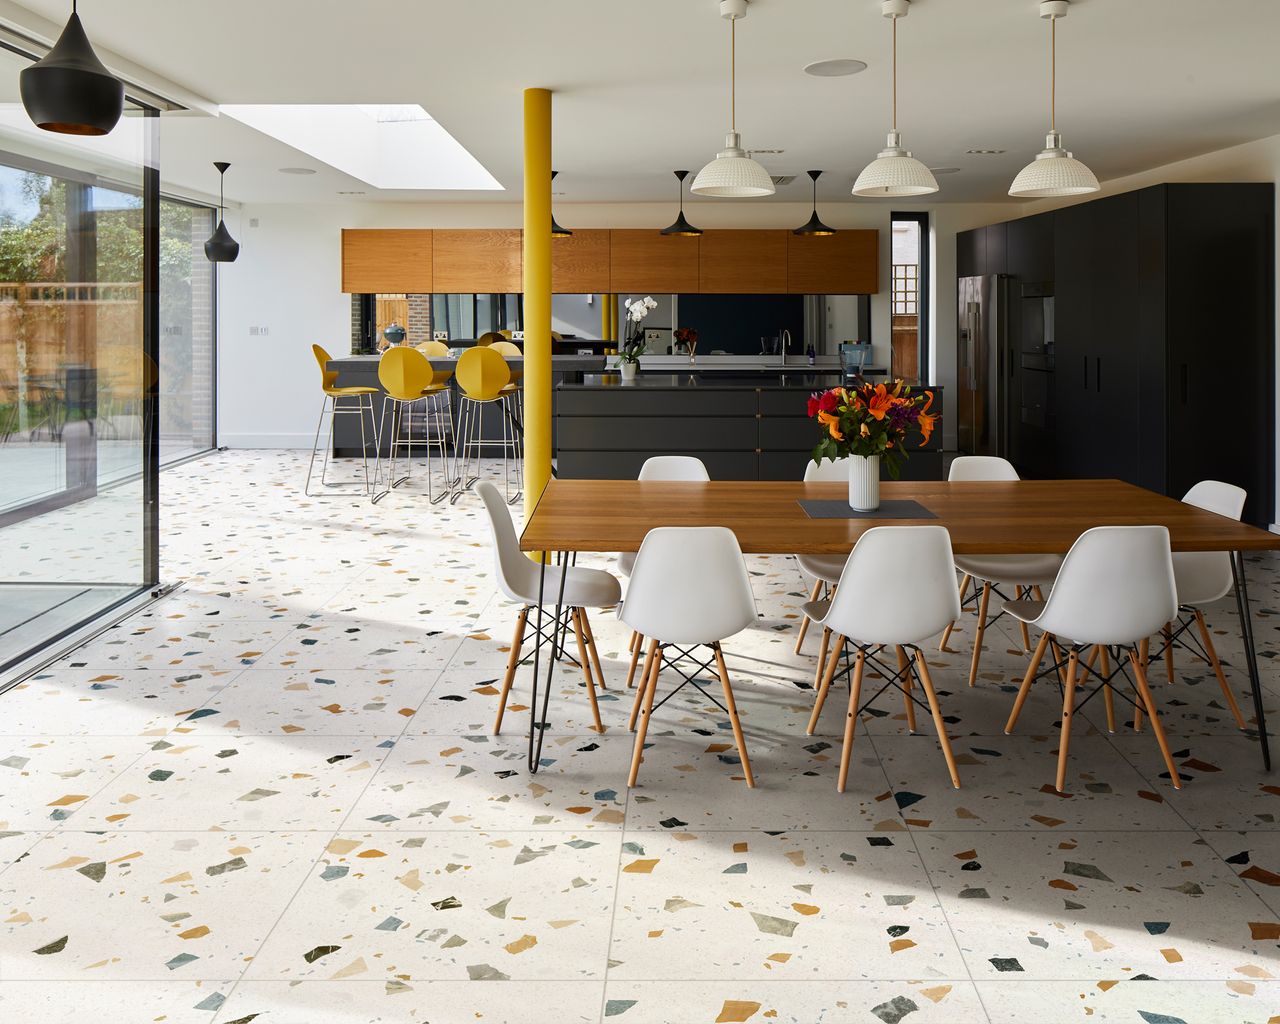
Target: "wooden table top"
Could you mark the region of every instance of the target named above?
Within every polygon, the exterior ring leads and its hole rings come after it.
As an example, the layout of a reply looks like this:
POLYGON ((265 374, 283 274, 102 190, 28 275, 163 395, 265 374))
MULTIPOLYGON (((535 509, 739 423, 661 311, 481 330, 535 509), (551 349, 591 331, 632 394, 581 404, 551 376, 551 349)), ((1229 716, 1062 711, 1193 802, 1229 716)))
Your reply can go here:
POLYGON ((1173 550, 1191 551, 1280 549, 1280 537, 1117 480, 1068 480, 993 482, 884 482, 881 500, 914 499, 937 517, 933 519, 809 519, 799 499, 847 500, 847 484, 760 481, 658 482, 552 479, 521 536, 524 551, 635 552, 649 529, 659 526, 725 526, 734 531, 745 553, 846 554, 865 530, 884 525, 945 525, 957 554, 1065 553, 1084 530, 1101 525, 1163 525, 1169 528, 1173 550))

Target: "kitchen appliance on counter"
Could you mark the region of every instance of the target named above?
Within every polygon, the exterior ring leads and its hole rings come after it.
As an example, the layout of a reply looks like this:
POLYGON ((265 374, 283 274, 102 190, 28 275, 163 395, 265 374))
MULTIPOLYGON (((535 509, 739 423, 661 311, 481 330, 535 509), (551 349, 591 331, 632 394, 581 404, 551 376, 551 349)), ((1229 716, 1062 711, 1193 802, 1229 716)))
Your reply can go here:
POLYGON ((1010 410, 1014 395, 1015 360, 1010 348, 1010 333, 1008 327, 1008 279, 1006 275, 984 275, 960 278, 958 284, 957 403, 959 451, 963 454, 1008 457, 1010 410))

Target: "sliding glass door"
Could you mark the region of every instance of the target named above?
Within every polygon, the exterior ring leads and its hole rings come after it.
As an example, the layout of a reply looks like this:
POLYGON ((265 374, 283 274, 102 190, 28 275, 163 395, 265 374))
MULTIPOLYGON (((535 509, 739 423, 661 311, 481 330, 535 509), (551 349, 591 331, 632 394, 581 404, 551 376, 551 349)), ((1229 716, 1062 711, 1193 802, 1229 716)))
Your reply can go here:
MULTIPOLYGON (((0 50, 0 671, 157 583, 157 477, 160 428, 155 409, 160 377, 160 226, 155 111, 130 103, 118 126, 102 139, 55 135, 34 128, 17 99, 17 79, 28 59, 0 50)), ((194 424, 182 423, 183 437, 194 435, 194 424)))

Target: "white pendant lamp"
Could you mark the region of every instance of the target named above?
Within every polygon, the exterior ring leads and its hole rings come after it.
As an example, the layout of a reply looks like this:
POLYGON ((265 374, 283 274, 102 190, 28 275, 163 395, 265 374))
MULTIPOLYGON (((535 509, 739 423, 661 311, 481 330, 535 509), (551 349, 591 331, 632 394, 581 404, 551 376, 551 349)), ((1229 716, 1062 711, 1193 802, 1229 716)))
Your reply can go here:
POLYGON ((897 125, 897 19, 907 16, 911 0, 881 0, 882 15, 892 21, 893 50, 892 127, 888 134, 886 148, 880 152, 875 160, 864 169, 855 182, 852 195, 864 197, 911 197, 938 192, 939 186, 927 166, 902 147, 897 125))
POLYGON ((1049 20, 1051 25, 1051 63, 1050 128, 1044 149, 1018 174, 1009 190, 1009 196, 1024 198, 1055 197, 1081 195, 1098 191, 1101 187, 1094 173, 1084 164, 1063 148, 1060 134, 1056 129, 1056 21, 1068 13, 1069 0, 1041 0, 1039 17, 1049 20))
POLYGON ((731 128, 726 137, 725 146, 712 161, 699 172, 691 187, 691 191, 699 195, 734 198, 746 198, 770 195, 776 191, 771 177, 765 168, 746 154, 740 143, 740 137, 736 129, 736 20, 746 16, 747 0, 719 0, 720 16, 731 22, 731 128))

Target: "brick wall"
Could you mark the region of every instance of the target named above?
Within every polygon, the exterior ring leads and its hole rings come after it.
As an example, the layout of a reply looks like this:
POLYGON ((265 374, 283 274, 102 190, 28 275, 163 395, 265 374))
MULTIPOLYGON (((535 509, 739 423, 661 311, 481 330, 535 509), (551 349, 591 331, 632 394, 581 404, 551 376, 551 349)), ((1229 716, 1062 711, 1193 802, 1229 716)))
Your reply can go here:
POLYGON ((431 315, 431 294, 408 294, 407 299, 408 308, 407 337, 407 342, 412 345, 431 340, 432 336, 431 315))

